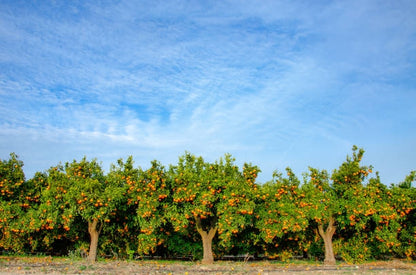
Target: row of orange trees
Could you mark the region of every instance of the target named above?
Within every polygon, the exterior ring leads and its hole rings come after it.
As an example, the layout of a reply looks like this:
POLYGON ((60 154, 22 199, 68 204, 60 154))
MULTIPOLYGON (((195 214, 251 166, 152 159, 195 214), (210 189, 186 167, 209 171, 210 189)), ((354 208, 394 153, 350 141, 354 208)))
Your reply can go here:
POLYGON ((25 179, 22 161, 12 152, 9 159, 0 161, 0 247, 3 251, 22 252, 45 252, 57 254, 80 253, 84 250, 90 261, 95 261, 98 255, 133 257, 133 255, 158 255, 166 257, 182 257, 191 255, 195 258, 201 258, 203 263, 210 263, 222 255, 248 254, 283 259, 294 256, 322 258, 326 264, 334 264, 337 257, 349 262, 366 260, 372 258, 399 257, 416 258, 416 193, 412 183, 416 178, 416 172, 412 171, 401 183, 388 187, 380 182, 378 175, 370 177, 373 168, 361 165, 364 150, 354 146, 352 152, 341 165, 330 174, 324 170, 310 168, 300 180, 288 167, 284 173, 274 173, 272 180, 264 184, 256 183, 256 177, 260 171, 258 167, 251 164, 245 164, 240 169, 229 154, 212 163, 188 153, 180 157, 177 164, 164 167, 159 161, 152 161, 149 169, 135 168, 133 158, 121 159, 105 174, 97 160, 84 159, 52 167, 47 172, 38 172, 29 180, 25 179))

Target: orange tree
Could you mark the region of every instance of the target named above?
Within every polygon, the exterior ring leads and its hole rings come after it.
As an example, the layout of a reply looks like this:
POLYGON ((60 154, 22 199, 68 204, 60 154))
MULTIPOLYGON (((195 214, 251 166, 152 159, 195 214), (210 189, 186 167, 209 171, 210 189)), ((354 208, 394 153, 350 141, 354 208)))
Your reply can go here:
POLYGON ((335 257, 333 249, 332 239, 336 231, 336 219, 341 207, 341 203, 329 182, 329 176, 327 171, 309 167, 309 173, 305 175, 305 181, 301 188, 302 198, 299 205, 307 219, 308 229, 312 231, 323 240, 324 244, 325 257, 324 262, 326 264, 335 264, 335 257))
MULTIPOLYGON (((342 198, 343 203, 337 217, 338 227, 338 238, 336 246, 336 250, 341 257, 348 262, 358 262, 372 258, 379 258, 387 256, 391 256, 395 253, 399 256, 407 255, 412 250, 401 243, 400 239, 404 237, 407 239, 412 235, 407 234, 406 229, 408 216, 414 208, 411 197, 406 189, 395 186, 388 188, 381 183, 377 173, 377 178, 371 178, 366 185, 360 184, 353 184, 347 189, 343 190, 342 198)), ((361 167, 356 173, 362 173, 363 179, 371 172, 371 168, 361 167)))
POLYGON ((396 248, 400 245, 398 239, 398 233, 400 230, 400 217, 391 202, 391 191, 384 185, 380 181, 378 177, 370 179, 366 186, 354 186, 346 192, 345 197, 351 197, 350 203, 346 205, 342 215, 339 219, 340 225, 340 235, 342 238, 338 250, 340 255, 344 260, 357 262, 373 258, 378 258, 384 255, 391 255, 396 248))
POLYGON ((13 152, 9 160, 0 162, 0 190, 1 195, 0 200, 0 230, 1 234, 0 243, 1 247, 15 251, 22 252, 33 251, 37 249, 42 249, 40 236, 32 234, 38 220, 38 209, 40 204, 41 194, 46 184, 46 174, 42 173, 36 173, 32 179, 25 181, 25 177, 22 169, 23 164, 13 152))
POLYGON ((90 244, 88 258, 89 261, 95 261, 97 257, 97 251, 99 236, 104 225, 110 221, 111 214, 123 199, 124 186, 115 182, 106 180, 101 167, 96 160, 87 161, 85 157, 79 162, 75 161, 66 164, 65 169, 70 185, 67 198, 65 202, 69 202, 72 215, 81 217, 88 225, 88 232, 90 236, 90 244))
POLYGON ((338 208, 338 212, 334 214, 340 227, 344 232, 344 237, 351 238, 351 235, 345 234, 345 231, 358 232, 362 229, 363 225, 367 223, 373 213, 371 206, 371 202, 368 201, 368 193, 364 192, 364 183, 368 176, 372 171, 372 167, 364 166, 361 165, 362 158, 364 154, 364 150, 353 145, 352 152, 353 150, 352 157, 347 156, 346 160, 341 164, 339 168, 334 170, 331 176, 332 180, 332 186, 334 190, 336 199, 339 203, 338 208))
POLYGON ((157 160, 151 161, 151 167, 146 170, 139 169, 139 173, 137 179, 127 179, 128 190, 127 191, 127 205, 133 205, 135 209, 134 217, 137 219, 137 225, 140 230, 137 236, 137 251, 140 255, 154 253, 158 247, 162 246, 166 240, 166 225, 167 221, 165 215, 165 210, 168 206, 167 201, 170 191, 170 187, 166 175, 165 169, 157 160))
POLYGON ((164 215, 170 191, 169 184, 167 180, 165 168, 158 161, 152 161, 150 169, 134 168, 134 159, 130 156, 125 162, 118 160, 118 166, 113 165, 107 177, 109 182, 112 182, 119 186, 123 186, 123 197, 118 206, 111 214, 109 225, 105 231, 107 237, 104 241, 105 249, 118 250, 118 252, 132 257, 134 253, 145 254, 152 254, 165 243, 167 234, 167 221, 164 215))
POLYGON ((38 208, 30 212, 27 223, 32 236, 34 245, 51 252, 55 252, 59 246, 66 247, 70 247, 78 240, 79 236, 76 231, 72 226, 74 219, 74 215, 70 201, 68 199, 68 192, 71 185, 68 177, 62 165, 57 165, 49 169, 46 174, 45 186, 42 190, 40 198, 40 204, 38 208))
POLYGON ((0 160, 0 247, 17 251, 22 251, 26 243, 25 239, 26 233, 21 224, 22 219, 21 218, 25 213, 27 208, 30 206, 27 202, 27 194, 25 186, 25 176, 22 167, 23 167, 23 163, 16 154, 12 153, 11 152, 9 160, 0 160))
POLYGON ((400 257, 406 257, 409 259, 416 259, 416 192, 416 188, 412 186, 412 182, 416 181, 416 171, 412 171, 405 179, 405 180, 397 185, 392 186, 387 194, 388 195, 387 199, 396 212, 400 225, 397 231, 399 244, 393 245, 394 252, 400 257))
POLYGON ((188 232, 188 230, 196 230, 202 238, 203 256, 202 263, 212 263, 214 259, 212 244, 214 236, 218 233, 220 245, 227 246, 232 236, 243 230, 252 224, 255 204, 252 196, 258 188, 255 182, 259 168, 245 163, 243 172, 234 164, 234 160, 229 154, 214 163, 205 162, 202 157, 196 157, 188 152, 179 159, 178 165, 170 167, 170 173, 173 179, 172 186, 172 202, 166 209, 166 216, 171 222, 176 232, 188 232))
POLYGON ((80 161, 74 161, 70 163, 66 163, 65 167, 61 166, 54 167, 49 170, 48 185, 42 194, 42 203, 39 209, 39 217, 40 224, 37 229, 53 232, 43 238, 44 243, 52 242, 51 237, 55 240, 68 237, 68 235, 76 235, 75 240, 85 232, 88 232, 90 239, 88 258, 91 261, 95 261, 97 256, 98 241, 101 230, 112 212, 122 198, 122 187, 110 183, 106 180, 101 167, 96 160, 87 161, 85 157, 80 161))
POLYGON ((300 182, 291 169, 286 168, 287 178, 283 177, 282 173, 274 172, 272 181, 268 182, 261 187, 260 191, 257 195, 259 202, 257 205, 256 215, 257 219, 256 223, 256 227, 259 231, 259 236, 263 244, 263 248, 266 255, 273 258, 279 256, 282 258, 297 251, 299 247, 303 244, 304 235, 308 222, 302 205, 304 204, 300 203, 301 193, 299 189, 300 182))
POLYGON ((104 220, 106 225, 103 229, 103 240, 100 245, 102 252, 116 257, 121 256, 133 256, 133 252, 137 250, 137 237, 140 232, 140 229, 137 216, 137 205, 131 199, 131 194, 132 190, 131 186, 137 183, 139 178, 140 170, 134 167, 133 157, 129 156, 124 162, 121 158, 118 160, 116 165, 112 164, 109 172, 107 175, 107 180, 109 184, 122 188, 122 197, 117 206, 111 211, 109 216, 104 220))
POLYGON ((373 207, 376 211, 372 216, 372 223, 369 223, 375 228, 368 228, 373 231, 369 235, 372 237, 371 242, 371 252, 372 256, 381 257, 388 255, 392 256, 395 254, 400 257, 403 256, 403 249, 405 248, 400 241, 401 233, 403 229, 405 231, 407 224, 406 222, 408 217, 414 206, 410 195, 406 189, 399 188, 393 185, 388 188, 380 183, 379 178, 370 180, 370 183, 367 188, 372 189, 373 207))
MULTIPOLYGON (((242 221, 239 230, 227 229, 225 235, 223 230, 219 231, 219 236, 220 242, 216 243, 215 250, 218 255, 227 253, 229 255, 256 255, 261 252, 258 243, 258 238, 259 232, 256 226, 256 208, 259 202, 258 193, 260 192, 261 186, 256 183, 256 179, 260 169, 256 166, 246 163, 242 167, 242 177, 239 177, 241 182, 242 187, 241 191, 237 186, 233 185, 229 188, 236 188, 237 190, 233 192, 240 195, 233 195, 232 191, 227 193, 232 196, 225 203, 229 205, 222 206, 225 210, 236 203, 237 203, 244 207, 236 211, 242 221), (240 200, 244 200, 245 202, 240 202, 240 200), (232 198, 236 196, 236 200, 232 198)), ((231 216, 233 216, 232 212, 229 212, 220 219, 219 225, 222 227, 226 226, 230 223, 231 216)), ((233 211, 236 209, 230 209, 233 211)), ((233 167, 238 169, 236 166, 233 167)))
POLYGON ((24 210, 19 217, 20 223, 20 231, 25 233, 24 235, 27 242, 27 250, 33 251, 44 251, 49 248, 43 244, 43 234, 40 234, 34 230, 39 229, 39 208, 41 204, 41 197, 44 190, 47 186, 47 173, 36 172, 34 176, 30 179, 25 182, 25 195, 22 197, 21 206, 24 210))
POLYGON ((344 260, 359 262, 373 257, 377 257, 384 253, 390 253, 393 246, 397 246, 397 232, 400 227, 397 214, 387 198, 389 191, 380 181, 377 173, 377 178, 370 178, 366 185, 365 182, 371 172, 372 174, 372 167, 362 166, 360 164, 365 150, 353 146, 353 156, 351 160, 348 156, 346 161, 341 165, 339 169, 334 171, 332 175, 334 189, 340 201, 342 206, 339 210, 338 215, 339 240, 337 246, 337 251, 344 260))
POLYGON ((331 179, 325 170, 320 170, 313 168, 309 168, 309 173, 305 175, 305 182, 302 186, 302 199, 300 203, 305 207, 305 212, 308 219, 309 229, 313 231, 323 240, 325 255, 324 263, 330 265, 335 264, 335 256, 333 240, 334 234, 339 234, 342 230, 343 238, 351 238, 369 220, 369 215, 373 214, 369 203, 365 203, 367 199, 366 194, 363 190, 363 182, 371 171, 371 167, 361 166, 360 162, 364 153, 364 149, 359 149, 354 145, 352 158, 348 155, 345 162, 337 169, 333 171, 331 179))

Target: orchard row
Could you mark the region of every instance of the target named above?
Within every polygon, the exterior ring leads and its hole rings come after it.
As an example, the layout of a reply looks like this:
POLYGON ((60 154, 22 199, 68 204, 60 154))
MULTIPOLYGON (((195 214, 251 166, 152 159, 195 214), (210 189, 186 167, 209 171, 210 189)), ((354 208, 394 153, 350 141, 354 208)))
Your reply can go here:
POLYGON ((240 169, 229 154, 217 161, 210 163, 187 152, 180 157, 177 164, 164 167, 159 161, 153 161, 149 170, 134 166, 133 158, 119 159, 106 175, 96 160, 83 159, 52 167, 47 172, 39 172, 26 181, 23 170, 23 162, 12 152, 9 159, 0 161, 0 250, 12 252, 44 252, 67 255, 73 253, 88 255, 88 260, 95 261, 97 256, 130 257, 137 255, 157 255, 165 257, 185 257, 190 255, 209 264, 222 255, 236 255, 247 254, 283 259, 294 256, 324 259, 325 264, 334 264, 337 257, 349 262, 388 257, 416 258, 416 192, 412 184, 416 177, 416 172, 412 171, 401 183, 389 186, 382 184, 377 174, 373 175, 372 167, 363 166, 360 162, 365 151, 354 146, 352 152, 341 165, 330 174, 326 171, 310 168, 300 179, 288 167, 284 174, 275 172, 272 179, 264 184, 257 183, 256 178, 261 169, 251 164, 245 164, 240 169))

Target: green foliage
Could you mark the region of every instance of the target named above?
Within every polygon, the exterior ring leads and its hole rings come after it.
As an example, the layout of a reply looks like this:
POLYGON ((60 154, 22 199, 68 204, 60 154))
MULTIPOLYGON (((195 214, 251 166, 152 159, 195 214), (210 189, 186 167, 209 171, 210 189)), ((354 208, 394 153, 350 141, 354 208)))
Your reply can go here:
POLYGON ((416 171, 411 171, 409 175, 407 175, 403 182, 402 182, 397 185, 401 188, 407 189, 411 189, 412 187, 412 182, 416 181, 416 171))
POLYGON ((26 250, 27 242, 24 238, 28 238, 28 233, 25 227, 26 214, 31 207, 30 201, 33 200, 31 196, 32 192, 27 185, 25 181, 25 176, 23 172, 23 162, 19 160, 17 155, 11 152, 9 160, 0 160, 0 247, 7 249, 11 249, 17 252, 23 252, 26 250))
MULTIPOLYGON (((416 259, 416 188, 410 186, 412 184, 403 186, 403 182, 396 186, 392 186, 389 191, 389 202, 391 206, 397 213, 396 220, 398 224, 396 228, 397 235, 396 236, 395 245, 393 245, 393 250, 398 256, 410 259, 416 259)), ((414 171, 412 171, 410 175, 406 177, 407 180, 414 181, 414 171)))
POLYGON ((100 237, 98 248, 100 257, 132 258, 136 255, 154 255, 199 259, 203 258, 204 250, 201 240, 211 232, 212 251, 215 256, 250 254, 285 260, 298 256, 322 260, 326 253, 322 233, 329 228, 334 228, 333 245, 335 254, 347 262, 361 262, 367 260, 394 257, 416 259, 416 189, 412 184, 416 178, 416 172, 412 171, 399 184, 388 186, 382 184, 377 172, 371 179, 372 167, 360 164, 365 151, 354 146, 351 154, 330 176, 327 171, 311 168, 303 176, 303 181, 299 180, 289 167, 284 174, 275 172, 271 181, 259 186, 256 182, 259 168, 250 164, 244 164, 241 170, 235 163, 235 159, 227 155, 212 163, 186 152, 175 165, 171 165, 167 170, 159 161, 151 161, 149 169, 135 168, 133 158, 119 159, 106 175, 97 160, 82 159, 55 166, 26 180, 23 171, 23 164, 13 152, 8 159, 0 161, 0 249, 18 253, 37 252, 67 254, 72 258, 87 257, 90 247, 89 225, 93 224, 100 237))
POLYGON ((11 152, 9 160, 2 160, 0 163, 0 189, 1 201, 11 201, 22 200, 24 196, 24 186, 25 178, 23 170, 23 162, 19 160, 17 155, 11 152))
POLYGON ((153 161, 150 168, 141 172, 137 183, 130 187, 132 199, 137 205, 137 212, 138 222, 140 225, 141 231, 138 237, 138 250, 140 254, 145 253, 154 252, 156 248, 164 243, 166 238, 165 237, 164 229, 167 222, 165 209, 168 207, 166 200, 170 194, 169 185, 164 167, 158 161, 153 161))
POLYGON ((179 158, 178 165, 169 167, 172 180, 172 201, 166 208, 166 216, 172 223, 175 232, 185 233, 190 230, 199 232, 202 239, 206 236, 210 236, 211 240, 217 232, 219 244, 224 248, 233 246, 231 239, 247 227, 252 226, 254 222, 253 217, 255 205, 254 199, 258 188, 254 181, 259 170, 256 166, 245 164, 242 171, 234 164, 234 160, 229 154, 214 163, 205 162, 202 157, 196 157, 188 153, 179 158))
POLYGON ((165 252, 171 257, 198 260, 202 258, 203 251, 202 250, 202 244, 200 241, 200 236, 195 232, 190 232, 187 234, 177 232, 173 232, 166 240, 166 247, 167 251, 165 252))
POLYGON ((366 241, 364 241, 359 237, 354 237, 346 241, 339 239, 334 242, 334 250, 337 255, 342 258, 345 262, 350 263, 361 263, 368 260, 373 259, 372 251, 368 246, 366 241))
POLYGON ((109 217, 105 221, 107 225, 103 228, 102 237, 104 239, 101 243, 101 250, 107 255, 113 255, 113 257, 120 257, 127 256, 127 251, 132 250, 137 251, 137 237, 140 232, 140 226, 138 222, 138 218, 136 213, 138 204, 132 201, 132 196, 128 195, 128 193, 133 183, 139 182, 138 181, 140 169, 134 167, 133 157, 129 156, 124 162, 121 158, 117 161, 117 165, 112 165, 107 176, 107 181, 114 186, 118 186, 121 197, 110 213, 109 217))
POLYGON ((260 230, 260 235, 263 241, 267 244, 273 243, 276 247, 279 246, 278 239, 284 239, 288 241, 294 240, 297 241, 304 231, 308 224, 305 214, 303 210, 303 206, 300 202, 299 180, 288 167, 286 170, 288 178, 284 178, 281 173, 275 172, 272 181, 262 186, 258 195, 262 206, 258 208, 257 213, 258 217, 257 222, 257 226, 260 230))
POLYGON ((348 190, 353 187, 358 187, 363 184, 364 181, 371 172, 372 174, 372 167, 363 166, 362 167, 360 163, 364 154, 364 149, 353 146, 352 150, 353 152, 352 157, 348 156, 347 157, 346 161, 343 162, 339 168, 334 170, 331 177, 333 182, 333 186, 338 196, 342 197, 344 192, 348 190))
POLYGON ((301 200, 299 204, 300 208, 304 209, 303 214, 307 220, 307 224, 315 227, 319 224, 328 224, 329 219, 337 215, 343 207, 342 208, 341 202, 338 198, 335 191, 330 184, 328 172, 324 170, 321 171, 310 167, 309 169, 309 173, 304 175, 304 183, 301 188, 301 200))

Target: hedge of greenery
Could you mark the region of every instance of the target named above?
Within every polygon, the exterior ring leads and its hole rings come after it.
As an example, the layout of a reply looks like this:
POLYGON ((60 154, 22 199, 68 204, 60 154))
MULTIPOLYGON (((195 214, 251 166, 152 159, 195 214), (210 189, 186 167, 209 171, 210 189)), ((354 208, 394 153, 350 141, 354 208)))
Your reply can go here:
POLYGON ((175 165, 164 166, 158 161, 151 162, 151 167, 146 170, 134 166, 133 157, 118 160, 106 174, 96 159, 91 160, 83 159, 52 167, 45 172, 38 172, 30 179, 25 179, 22 161, 12 152, 9 159, 0 161, 0 247, 3 251, 28 253, 39 252, 60 255, 88 256, 88 260, 95 261, 97 256, 127 258, 153 256, 200 259, 207 264, 224 255, 250 255, 285 260, 294 256, 323 260, 328 264, 334 264, 336 258, 351 262, 395 257, 416 259, 416 193, 412 183, 416 178, 416 172, 412 171, 401 183, 389 186, 382 184, 376 172, 373 177, 372 167, 363 166, 360 162, 365 151, 354 146, 352 152, 341 165, 330 174, 324 170, 311 168, 299 178, 288 167, 284 173, 275 173, 270 181, 263 184, 255 182, 260 169, 256 166, 248 163, 239 168, 231 156, 227 155, 212 163, 186 152, 175 165))

